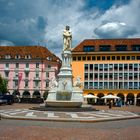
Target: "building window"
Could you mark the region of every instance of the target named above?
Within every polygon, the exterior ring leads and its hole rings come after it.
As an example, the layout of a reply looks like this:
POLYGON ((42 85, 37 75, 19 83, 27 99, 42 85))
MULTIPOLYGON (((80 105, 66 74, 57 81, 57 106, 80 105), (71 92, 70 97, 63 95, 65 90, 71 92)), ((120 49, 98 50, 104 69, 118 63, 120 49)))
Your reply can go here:
POLYGON ((84 46, 83 50, 84 48, 84 52, 93 52, 95 50, 95 46, 84 46))
POLYGON ((7 68, 9 68, 9 63, 6 63, 5 66, 7 68))
POLYGON ((132 70, 133 69, 133 65, 131 64, 129 64, 129 70, 132 70))
POLYGON ((114 73, 114 78, 115 80, 118 79, 118 73, 114 73))
POLYGON ((94 82, 94 89, 98 89, 98 82, 94 82))
POLYGON ((21 58, 20 55, 16 54, 18 55, 15 55, 15 59, 20 59, 21 58))
POLYGON ((39 63, 36 63, 36 68, 39 68, 39 63))
POLYGON ((87 80, 88 80, 88 73, 85 73, 84 79, 87 80))
POLYGON ((140 45, 132 45, 132 51, 140 51, 140 45))
POLYGON ((88 71, 88 64, 85 64, 85 71, 88 71))
POLYGON ((97 60, 100 60, 100 56, 97 56, 97 60))
POLYGON ((138 64, 134 64, 134 71, 137 71, 138 69, 138 64))
POLYGON ((110 45, 100 45, 99 48, 100 51, 110 51, 110 45))
POLYGON ((39 78, 39 74, 40 73, 36 72, 36 78, 39 78))
POLYGON ((99 82, 99 89, 103 89, 103 82, 99 82))
POLYGON ((106 57, 104 56, 102 56, 102 60, 106 60, 106 57))
POLYGON ((115 48, 116 46, 116 51, 127 51, 127 45, 116 45, 115 48))
POLYGON ((81 57, 78 57, 78 61, 81 61, 81 57))
POLYGON ((108 74, 106 73, 104 73, 104 79, 107 80, 108 78, 108 74))
POLYGON ((130 60, 130 56, 127 56, 127 60, 130 60))
POLYGON ((103 71, 103 64, 99 64, 99 70, 102 71, 103 71))
POLYGON ((46 72, 46 77, 49 78, 49 74, 50 73, 46 72))
POLYGON ((135 60, 135 56, 132 56, 131 59, 134 60, 135 60))
POLYGON ((28 78, 29 77, 29 73, 27 72, 25 72, 25 77, 28 78))
POLYGON ((49 81, 46 81, 46 87, 49 87, 49 81))
POLYGON ((114 64, 114 70, 118 70, 118 64, 114 64))
POLYGON ((123 69, 123 64, 119 64, 119 70, 122 71, 123 69))
POLYGON ((137 60, 140 60, 140 56, 137 56, 137 60))
POLYGON ((92 60, 96 60, 95 56, 92 56, 92 60))
POLYGON ((133 78, 133 73, 129 73, 129 80, 132 80, 133 78))
POLYGON ((26 68, 29 68, 29 63, 26 63, 26 68))
POLYGON ((117 60, 120 60, 120 56, 117 56, 117 60))
POLYGON ((9 71, 5 71, 5 77, 8 78, 9 76, 9 71))
POLYGON ((110 60, 110 56, 107 56, 107 60, 110 60))
POLYGON ((124 79, 127 80, 128 78, 128 73, 124 73, 124 79))
POLYGON ((18 70, 19 66, 19 63, 16 63, 16 67, 18 70))
POLYGON ((25 82, 25 87, 28 87, 28 83, 30 82, 26 81, 25 82))
POLYGON ((73 61, 76 61, 76 57, 73 57, 73 61))
POLYGON ((84 62, 86 59, 86 57, 84 56, 82 58, 84 62))
POLYGON ((88 89, 88 82, 84 82, 84 88, 87 89, 88 89))
POLYGON ((52 66, 50 65, 48 65, 48 69, 51 69, 52 66))
POLYGON ((95 68, 94 66, 95 71, 98 71, 98 64, 95 64, 95 68))
POLYGON ((5 59, 10 59, 11 57, 11 55, 7 55, 9 54, 5 55, 5 59))
POLYGON ((104 82, 104 88, 107 89, 108 89, 108 82, 104 82))
POLYGON ((124 70, 127 70, 128 68, 128 64, 124 64, 124 70))
POLYGON ((39 81, 34 81, 35 87, 39 87, 39 81))
POLYGON ((93 73, 90 73, 89 76, 90 80, 93 80, 93 73))
POLYGON ((94 79, 98 79, 98 74, 96 72, 94 75, 94 79))
POLYGON ((122 60, 125 60, 125 56, 122 56, 122 60))
POLYGON ((30 59, 31 57, 31 55, 25 55, 25 59, 30 59))
POLYGON ((99 77, 100 80, 103 79, 103 73, 101 73, 100 72, 99 77))
POLYGON ((104 66, 104 70, 107 71, 108 71, 108 64, 105 64, 104 66))
POLYGON ((112 56, 112 60, 115 60, 115 56, 112 56))
POLYGON ((90 73, 89 76, 90 80, 93 80, 93 73, 90 73))
POLYGON ((93 71, 93 64, 90 64, 90 71, 93 71))
POLYGON ((90 61, 91 59, 90 55, 89 57, 88 55, 87 60, 90 61))
POLYGON ((15 88, 18 87, 18 80, 15 80, 14 82, 14 86, 15 88))

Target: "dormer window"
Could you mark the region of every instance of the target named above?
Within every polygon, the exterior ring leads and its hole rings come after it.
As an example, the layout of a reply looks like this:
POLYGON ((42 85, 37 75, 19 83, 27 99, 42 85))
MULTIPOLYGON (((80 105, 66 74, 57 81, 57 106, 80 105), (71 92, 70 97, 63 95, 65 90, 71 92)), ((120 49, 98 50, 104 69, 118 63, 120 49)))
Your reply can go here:
POLYGON ((84 46, 83 51, 86 52, 93 52, 95 50, 95 46, 84 46))
POLYGON ((15 55, 15 59, 20 59, 21 58, 20 55, 16 54, 18 55, 15 55))
POLYGON ((6 56, 5 54, 5 59, 10 59, 11 57, 8 53, 6 56))
POLYGON ((52 57, 47 57, 47 60, 51 61, 52 59, 52 57))
POLYGON ((116 51, 127 51, 127 45, 116 45, 115 48, 116 46, 116 51))
POLYGON ((110 51, 110 45, 100 45, 99 47, 100 51, 110 51))
POLYGON ((27 54, 29 55, 25 55, 25 59, 31 59, 31 55, 27 54))

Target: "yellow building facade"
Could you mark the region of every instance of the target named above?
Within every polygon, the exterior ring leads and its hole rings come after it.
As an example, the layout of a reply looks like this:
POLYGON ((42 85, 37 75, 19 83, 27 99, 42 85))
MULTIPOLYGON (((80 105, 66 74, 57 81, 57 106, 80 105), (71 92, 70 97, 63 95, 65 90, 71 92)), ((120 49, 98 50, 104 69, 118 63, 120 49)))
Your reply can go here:
MULTIPOLYGON (((93 39, 85 40, 82 42, 72 50, 72 68, 74 79, 75 81, 76 77, 80 76, 84 84, 84 95, 88 94, 92 94, 99 97, 96 101, 99 105, 102 101, 99 99, 105 95, 112 94, 121 97, 122 101, 125 102, 129 102, 129 104, 139 105, 140 103, 140 39, 138 38, 136 39, 93 39)), ((106 102, 106 99, 105 101, 102 102, 106 102)))

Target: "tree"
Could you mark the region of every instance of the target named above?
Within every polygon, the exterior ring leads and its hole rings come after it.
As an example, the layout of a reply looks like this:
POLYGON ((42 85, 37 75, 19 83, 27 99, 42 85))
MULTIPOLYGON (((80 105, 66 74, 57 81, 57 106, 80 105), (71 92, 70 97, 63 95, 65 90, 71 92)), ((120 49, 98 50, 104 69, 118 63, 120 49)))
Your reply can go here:
POLYGON ((6 79, 2 78, 1 74, 0 77, 0 93, 5 94, 8 90, 7 91, 8 81, 6 79))

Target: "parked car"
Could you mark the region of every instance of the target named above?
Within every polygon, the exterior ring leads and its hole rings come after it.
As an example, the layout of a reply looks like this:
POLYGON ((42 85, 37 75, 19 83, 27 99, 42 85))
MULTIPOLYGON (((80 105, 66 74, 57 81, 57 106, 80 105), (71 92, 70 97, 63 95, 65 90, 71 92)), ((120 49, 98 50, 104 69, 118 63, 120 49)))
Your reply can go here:
POLYGON ((0 95, 0 104, 9 104, 10 105, 14 103, 14 96, 12 95, 0 95))

